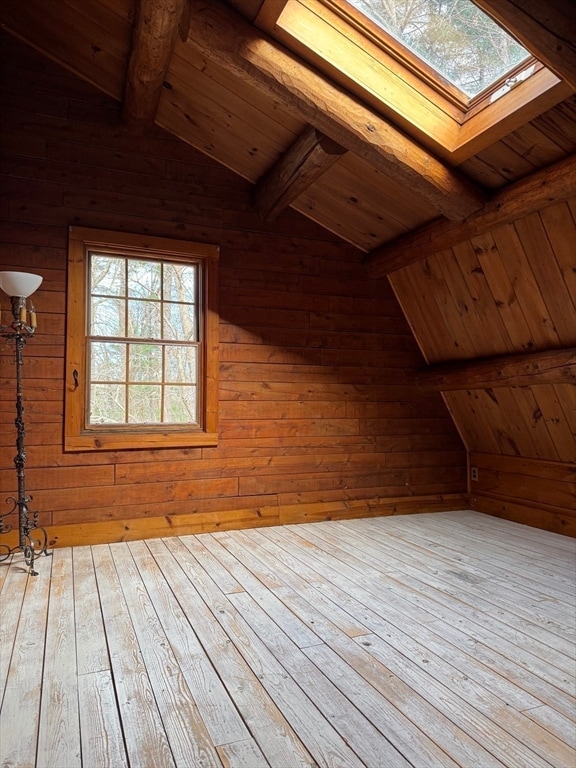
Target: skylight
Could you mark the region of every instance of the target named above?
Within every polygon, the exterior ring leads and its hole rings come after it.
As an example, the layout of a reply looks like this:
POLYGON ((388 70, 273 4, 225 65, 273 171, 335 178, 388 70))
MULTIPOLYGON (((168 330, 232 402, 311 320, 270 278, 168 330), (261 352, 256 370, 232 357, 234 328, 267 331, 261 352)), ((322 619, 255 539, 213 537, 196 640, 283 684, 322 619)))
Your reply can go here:
POLYGON ((349 4, 401 43, 447 80, 462 91, 469 98, 473 98, 502 78, 531 55, 518 42, 469 0, 348 0, 349 4))
POLYGON ((342 89, 342 96, 358 100, 429 148, 458 165, 499 140, 517 125, 531 119, 573 93, 570 84, 559 78, 497 25, 470 0, 257 0, 262 3, 255 21, 256 26, 303 60, 310 68, 342 89), (386 30, 395 28, 392 24, 405 37, 403 42, 386 30), (446 28, 439 22, 444 16, 450 21, 446 28), (420 49, 419 56, 407 45, 420 49))

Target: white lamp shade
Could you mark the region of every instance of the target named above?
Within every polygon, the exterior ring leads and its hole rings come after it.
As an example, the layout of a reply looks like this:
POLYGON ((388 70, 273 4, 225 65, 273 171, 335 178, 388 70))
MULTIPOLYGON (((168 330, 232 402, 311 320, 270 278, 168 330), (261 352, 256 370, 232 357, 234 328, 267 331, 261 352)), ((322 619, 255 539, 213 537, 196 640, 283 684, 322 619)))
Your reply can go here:
POLYGON ((10 297, 15 296, 27 298, 37 290, 42 282, 43 277, 35 274, 11 271, 0 272, 0 288, 10 297))

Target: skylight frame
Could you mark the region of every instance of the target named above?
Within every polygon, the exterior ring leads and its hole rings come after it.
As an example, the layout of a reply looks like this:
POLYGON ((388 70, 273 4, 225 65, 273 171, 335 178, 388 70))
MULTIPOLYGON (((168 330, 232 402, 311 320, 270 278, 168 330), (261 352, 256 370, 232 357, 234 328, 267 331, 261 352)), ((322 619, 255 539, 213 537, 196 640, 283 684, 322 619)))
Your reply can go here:
MULTIPOLYGON (((434 69, 413 65, 416 57, 390 35, 388 46, 382 44, 382 29, 351 6, 345 0, 263 0, 254 24, 259 28, 383 116, 389 119, 439 156, 457 165, 573 94, 572 88, 534 58, 532 75, 496 100, 490 100, 500 83, 470 101, 463 99, 459 90, 431 75, 434 69)), ((533 63, 523 63, 521 69, 533 63)))
POLYGON ((455 105, 462 113, 461 122, 463 123, 484 107, 492 103, 494 94, 504 90, 507 82, 518 80, 518 84, 526 79, 521 77, 524 72, 531 69, 530 76, 543 69, 544 65, 540 61, 530 54, 477 94, 470 98, 461 90, 425 60, 371 19, 351 5, 348 0, 319 0, 326 5, 334 9, 347 20, 349 24, 403 64, 409 71, 436 90, 440 96, 455 105), (343 3, 346 7, 342 8, 343 3))
MULTIPOLYGON (((449 98, 454 95, 463 110, 467 109, 472 104, 482 100, 486 95, 497 90, 516 72, 525 70, 529 65, 535 63, 536 59, 527 51, 523 58, 475 94, 469 95, 440 70, 372 17, 358 8, 354 0, 321 0, 325 5, 337 13, 346 17, 351 25, 355 26, 380 44, 389 52, 403 61, 407 67, 431 84, 441 93, 449 98)), ((477 11, 489 20, 513 41, 526 50, 518 40, 481 9, 477 7, 477 11)))

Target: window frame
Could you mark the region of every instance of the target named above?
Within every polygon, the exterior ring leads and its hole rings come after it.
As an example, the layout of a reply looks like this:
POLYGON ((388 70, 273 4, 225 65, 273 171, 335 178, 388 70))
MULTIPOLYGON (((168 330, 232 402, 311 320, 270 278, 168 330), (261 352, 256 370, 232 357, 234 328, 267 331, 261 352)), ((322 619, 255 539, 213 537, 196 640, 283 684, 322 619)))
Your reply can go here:
MULTIPOLYGON (((437 69, 377 22, 357 8, 353 0, 319 0, 328 8, 344 19, 350 26, 355 28, 368 38, 376 42, 380 47, 398 60, 422 80, 430 84, 440 96, 455 104, 463 115, 467 115, 472 105, 478 105, 517 73, 526 69, 531 65, 538 64, 540 69, 543 65, 527 51, 526 57, 513 66, 475 95, 469 96, 437 69)), ((507 34, 512 37, 497 21, 493 20, 507 34)), ((477 8, 481 13, 490 18, 482 8, 477 8)))
POLYGON ((98 450, 119 450, 216 446, 218 439, 218 381, 219 359, 218 270, 219 247, 215 245, 144 235, 72 226, 69 230, 67 294, 64 436, 64 450, 68 452, 98 450), (199 336, 198 425, 166 424, 144 424, 103 425, 87 423, 89 352, 88 316, 89 288, 89 253, 94 250, 121 256, 199 264, 199 336))

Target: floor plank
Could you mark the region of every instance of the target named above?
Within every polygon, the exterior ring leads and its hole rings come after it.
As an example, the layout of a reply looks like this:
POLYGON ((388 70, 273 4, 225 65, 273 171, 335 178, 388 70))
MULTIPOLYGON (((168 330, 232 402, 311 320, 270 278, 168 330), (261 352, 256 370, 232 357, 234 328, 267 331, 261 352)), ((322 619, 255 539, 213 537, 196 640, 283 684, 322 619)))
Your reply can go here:
POLYGON ((29 576, 18 555, 0 565, 0 764, 5 768, 473 768, 566 768, 576 766, 575 541, 479 513, 464 511, 295 525, 56 550, 53 558, 40 558, 37 576, 29 576))
POLYGON ((269 768, 270 765, 263 755, 256 742, 252 739, 248 739, 243 741, 224 745, 217 748, 223 764, 224 768, 264 768, 269 768))
POLYGON ((112 673, 108 670, 80 675, 78 679, 78 691, 82 748, 82 765, 87 768, 91 766, 110 766, 116 768, 127 768, 128 763, 119 712, 116 703, 112 673))
POLYGON ((73 592, 72 549, 59 549, 54 552, 50 588, 43 671, 37 756, 37 768, 81 768, 81 754, 78 699, 78 678, 74 616, 67 599, 73 592))
POLYGON ((78 671, 79 675, 109 670, 110 665, 99 595, 91 548, 87 546, 73 548, 74 590, 74 602, 76 629, 76 646, 78 671))

